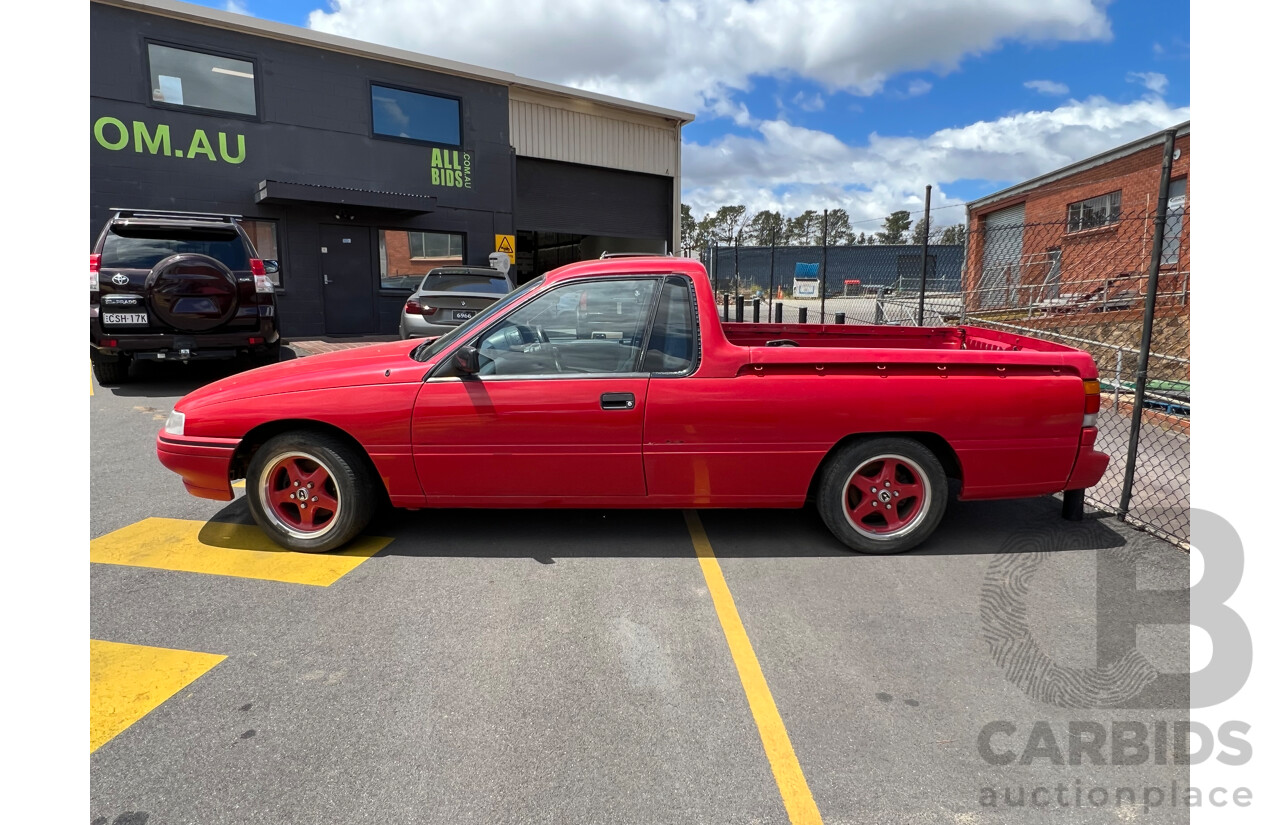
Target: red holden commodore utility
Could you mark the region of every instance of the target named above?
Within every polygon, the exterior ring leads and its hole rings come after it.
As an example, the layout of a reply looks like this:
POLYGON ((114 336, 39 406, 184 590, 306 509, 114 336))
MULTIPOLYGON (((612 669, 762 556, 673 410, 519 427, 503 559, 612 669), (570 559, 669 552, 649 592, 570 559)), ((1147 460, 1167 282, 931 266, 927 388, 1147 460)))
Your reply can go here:
POLYGON ((279 343, 274 288, 268 275, 279 271, 278 262, 261 260, 236 215, 115 209, 90 253, 90 297, 91 359, 95 377, 102 385, 126 381, 131 360, 189 360, 249 357, 268 362, 279 361, 279 343))
POLYGON ((366 527, 380 499, 402 508, 797 508, 811 500, 835 537, 852 550, 870 553, 905 552, 930 538, 948 505, 949 478, 957 481, 960 500, 1032 497, 1064 491, 1064 515, 1079 517, 1084 489, 1099 482, 1109 458, 1096 449, 1099 376, 1090 354, 1054 343, 973 327, 934 328, 720 323, 707 273, 697 261, 667 257, 634 257, 575 263, 533 279, 437 339, 380 344, 282 363, 214 382, 180 400, 156 440, 158 456, 196 496, 230 501, 232 480, 243 478, 251 515, 267 535, 286 548, 317 553, 340 547, 366 527))

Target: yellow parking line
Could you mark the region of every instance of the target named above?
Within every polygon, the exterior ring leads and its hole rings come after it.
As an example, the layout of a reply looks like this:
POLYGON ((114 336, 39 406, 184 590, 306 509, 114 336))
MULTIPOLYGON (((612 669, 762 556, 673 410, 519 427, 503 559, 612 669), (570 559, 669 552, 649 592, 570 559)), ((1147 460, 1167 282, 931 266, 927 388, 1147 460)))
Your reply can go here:
POLYGON ((90 749, 92 753, 223 660, 225 656, 207 653, 126 644, 90 639, 90 749))
POLYGON ((360 536, 340 551, 320 554, 297 553, 283 550, 255 526, 161 518, 149 518, 92 540, 90 544, 90 562, 239 577, 327 587, 388 545, 391 538, 360 536))
POLYGON ((822 820, 758 661, 727 584, 696 511, 685 511, 685 519, 717 614, 783 801, 792 825, 820 825, 822 820))
POLYGON ((239 479, 232 482, 231 485, 234 488, 238 488, 243 489, 245 485, 245 479, 239 479))

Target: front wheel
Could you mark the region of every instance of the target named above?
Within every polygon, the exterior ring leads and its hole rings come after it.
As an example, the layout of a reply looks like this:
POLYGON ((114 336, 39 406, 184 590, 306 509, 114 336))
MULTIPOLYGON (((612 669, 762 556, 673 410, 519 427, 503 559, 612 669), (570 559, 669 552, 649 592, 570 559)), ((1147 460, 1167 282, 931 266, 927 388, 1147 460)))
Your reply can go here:
POLYGON ((826 467, 818 490, 817 507, 824 522, 835 536, 852 549, 863 553, 882 554, 900 553, 914 548, 930 536, 940 522, 947 504, 948 488, 944 469, 934 454, 919 442, 905 438, 887 437, 860 441, 843 448, 826 467))
POLYGON ((290 550, 319 553, 340 547, 356 536, 370 522, 376 503, 372 479, 360 455, 343 441, 323 433, 296 432, 282 434, 269 439, 255 454, 247 471, 246 492, 250 511, 256 523, 273 541, 290 550))

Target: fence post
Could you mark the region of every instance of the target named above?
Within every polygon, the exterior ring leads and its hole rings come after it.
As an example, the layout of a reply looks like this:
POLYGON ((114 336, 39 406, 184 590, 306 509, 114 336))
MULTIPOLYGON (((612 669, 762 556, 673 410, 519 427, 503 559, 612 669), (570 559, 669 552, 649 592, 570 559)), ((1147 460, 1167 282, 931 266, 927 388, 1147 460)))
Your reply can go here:
POLYGON ((931 185, 926 185, 926 194, 924 216, 924 228, 922 248, 922 269, 917 326, 923 327, 927 272, 928 268, 928 252, 931 191, 931 185))
POLYGON ((740 294, 735 296, 735 318, 736 322, 741 323, 744 321, 744 296, 740 294))
POLYGON ((845 322, 846 315, 844 312, 835 313, 834 320, 835 325, 843 325, 845 322))
POLYGON ((726 291, 723 296, 723 321, 728 323, 729 317, 730 294, 726 291))
POLYGON ((758 324, 760 321, 761 299, 758 297, 753 298, 752 317, 752 322, 758 324))
POLYGON ((822 227, 822 251, 821 274, 819 281, 820 287, 820 323, 825 324, 825 308, 827 269, 827 226, 828 210, 824 209, 822 227))
POLYGON ((783 303, 780 301, 773 305, 773 311, 774 323, 781 324, 783 317, 783 303))
POLYGON ((769 305, 772 309, 774 298, 774 293, 775 273, 774 268, 775 264, 776 242, 777 227, 774 226, 771 233, 769 288, 768 297, 769 305))
POLYGON ((1162 254, 1168 202, 1168 193, 1176 134, 1176 130, 1168 130, 1165 134, 1164 151, 1148 275, 1147 295, 1145 301, 1143 327, 1134 393, 1133 410, 1125 471, 1118 513, 1123 520, 1128 514, 1132 494, 1145 394, 1160 264, 1162 254))
POLYGON ((807 307, 801 306, 799 309, 799 323, 803 324, 807 323, 807 307))
POLYGON ((875 311, 873 323, 877 325, 883 324, 885 319, 884 312, 884 287, 879 287, 876 294, 875 311))

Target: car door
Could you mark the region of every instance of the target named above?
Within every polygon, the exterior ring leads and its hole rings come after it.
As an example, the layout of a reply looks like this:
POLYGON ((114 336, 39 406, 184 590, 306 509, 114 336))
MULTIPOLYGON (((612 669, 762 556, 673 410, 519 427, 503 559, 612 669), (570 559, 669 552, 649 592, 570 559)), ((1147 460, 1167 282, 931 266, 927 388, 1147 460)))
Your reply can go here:
POLYGON ((639 364, 660 280, 656 277, 612 278, 570 282, 544 292, 489 325, 466 343, 479 351, 480 372, 462 376, 448 366, 433 373, 417 396, 413 419, 414 461, 426 496, 434 504, 527 504, 549 500, 595 502, 643 497, 646 493, 641 443, 648 377, 639 364))

